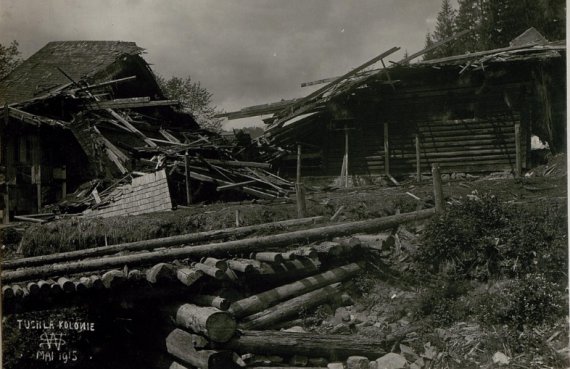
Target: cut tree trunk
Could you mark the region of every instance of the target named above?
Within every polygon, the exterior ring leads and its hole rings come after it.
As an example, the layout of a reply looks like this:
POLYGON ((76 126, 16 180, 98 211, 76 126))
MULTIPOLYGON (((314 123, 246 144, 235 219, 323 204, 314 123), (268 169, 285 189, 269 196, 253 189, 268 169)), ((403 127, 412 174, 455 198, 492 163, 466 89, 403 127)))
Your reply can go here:
POLYGON ((231 305, 229 311, 239 318, 259 312, 286 299, 292 298, 325 286, 334 283, 341 281, 353 275, 362 268, 357 264, 353 263, 314 276, 305 278, 296 282, 284 285, 235 302, 231 305))
POLYGON ((166 348, 168 353, 172 355, 183 364, 203 369, 224 369, 231 368, 233 364, 232 358, 233 354, 231 351, 202 350, 198 351, 193 348, 192 334, 191 334, 180 329, 175 329, 166 337, 166 348))
POLYGON ((340 282, 335 284, 321 288, 276 305, 270 308, 255 314, 243 318, 239 324, 239 328, 244 329, 261 329, 270 327, 287 319, 295 317, 302 311, 305 311, 323 303, 328 300, 336 296, 340 291, 340 282))
POLYGON ((191 246, 119 256, 111 256, 103 258, 93 259, 57 264, 53 264, 17 270, 10 270, 1 272, 1 278, 4 283, 18 281, 29 280, 34 278, 106 269, 128 265, 134 265, 151 264, 176 259, 181 259, 193 257, 215 256, 259 251, 274 247, 290 245, 299 242, 308 242, 361 232, 378 231, 392 228, 403 223, 429 218, 435 213, 433 208, 419 211, 380 218, 314 228, 279 234, 212 244, 191 246))
POLYGON ((218 346, 221 348, 233 350, 241 354, 248 353, 275 354, 283 356, 304 355, 311 357, 325 357, 332 361, 343 360, 351 356, 364 356, 374 360, 386 353, 381 340, 347 335, 325 335, 310 333, 302 333, 278 331, 247 331, 242 331, 228 342, 218 346))
POLYGON ((242 227, 201 232, 147 240, 133 242, 92 248, 61 253, 24 258, 2 262, 2 269, 5 270, 70 260, 76 260, 89 257, 99 256, 112 254, 123 251, 151 250, 157 248, 221 239, 227 237, 238 237, 247 235, 259 230, 274 229, 280 229, 285 227, 312 224, 321 221, 324 217, 318 216, 308 218, 287 220, 242 227))
POLYGON ((202 334, 216 342, 226 342, 235 334, 237 323, 231 314, 212 307, 206 307, 189 304, 184 304, 175 308, 175 321, 177 326, 182 328, 189 329, 196 333, 202 334))

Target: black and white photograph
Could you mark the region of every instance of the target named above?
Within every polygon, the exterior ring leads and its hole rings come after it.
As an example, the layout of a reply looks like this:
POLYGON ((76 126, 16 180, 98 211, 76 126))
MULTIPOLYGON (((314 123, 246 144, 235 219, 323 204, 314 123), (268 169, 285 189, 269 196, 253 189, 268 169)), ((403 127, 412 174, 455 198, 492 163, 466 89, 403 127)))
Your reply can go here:
POLYGON ((0 0, 0 204, 1 368, 12 369, 451 369, 570 368, 569 247, 568 237, 566 0, 0 0))

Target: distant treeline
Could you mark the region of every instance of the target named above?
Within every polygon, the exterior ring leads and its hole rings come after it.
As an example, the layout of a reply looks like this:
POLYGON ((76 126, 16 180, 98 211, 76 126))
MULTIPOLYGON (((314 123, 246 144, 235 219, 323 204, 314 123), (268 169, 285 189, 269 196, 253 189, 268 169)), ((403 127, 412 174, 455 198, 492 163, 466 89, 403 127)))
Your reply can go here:
POLYGON ((536 28, 548 41, 564 40, 566 24, 566 0, 458 0, 458 9, 454 8, 449 0, 442 0, 441 10, 438 14, 434 31, 426 34, 426 46, 444 39, 456 33, 466 30, 471 30, 471 32, 451 43, 446 44, 426 54, 425 59, 432 59, 471 52, 500 48, 508 46, 510 41, 531 27, 536 28))

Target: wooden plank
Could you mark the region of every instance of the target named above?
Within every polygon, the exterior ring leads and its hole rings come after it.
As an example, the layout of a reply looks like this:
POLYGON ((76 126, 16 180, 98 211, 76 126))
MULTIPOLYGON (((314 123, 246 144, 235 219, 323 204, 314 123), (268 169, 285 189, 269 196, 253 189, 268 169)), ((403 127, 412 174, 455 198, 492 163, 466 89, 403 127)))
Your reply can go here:
POLYGON ((171 106, 180 104, 179 100, 163 100, 147 101, 151 98, 140 98, 139 97, 140 101, 136 101, 134 97, 132 101, 123 101, 128 99, 111 100, 107 101, 102 101, 84 106, 85 110, 95 110, 118 109, 144 108, 148 107, 171 106))
POLYGON ((383 125, 384 131, 383 139, 384 143, 384 167, 385 175, 389 175, 390 173, 390 160, 389 155, 390 157, 389 138, 389 127, 387 122, 386 121, 383 125))

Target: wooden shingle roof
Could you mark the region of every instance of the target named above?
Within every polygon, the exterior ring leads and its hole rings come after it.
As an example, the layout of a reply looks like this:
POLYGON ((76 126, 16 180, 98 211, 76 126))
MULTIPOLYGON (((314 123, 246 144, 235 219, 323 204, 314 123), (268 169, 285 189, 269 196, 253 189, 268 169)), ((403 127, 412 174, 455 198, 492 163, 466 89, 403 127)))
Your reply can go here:
POLYGON ((70 82, 57 68, 57 66, 75 80, 90 76, 110 65, 123 55, 136 55, 144 51, 133 42, 113 41, 55 41, 47 44, 41 49, 26 60, 0 82, 0 105, 24 101, 45 93, 53 88, 70 82))

